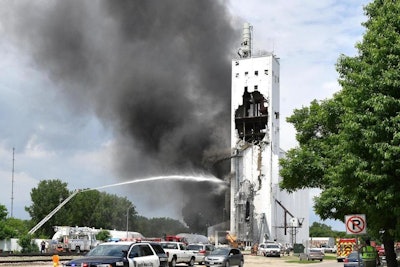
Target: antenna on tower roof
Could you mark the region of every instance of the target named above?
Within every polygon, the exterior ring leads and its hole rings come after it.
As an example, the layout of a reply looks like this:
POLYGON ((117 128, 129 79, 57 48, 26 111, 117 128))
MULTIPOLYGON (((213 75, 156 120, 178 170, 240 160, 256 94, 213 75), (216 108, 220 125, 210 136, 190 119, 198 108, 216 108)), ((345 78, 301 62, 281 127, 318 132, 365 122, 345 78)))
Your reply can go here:
POLYGON ((245 24, 244 22, 242 40, 241 46, 238 51, 238 56, 239 54, 240 58, 249 58, 251 57, 252 49, 252 31, 253 27, 248 23, 246 22, 245 24))

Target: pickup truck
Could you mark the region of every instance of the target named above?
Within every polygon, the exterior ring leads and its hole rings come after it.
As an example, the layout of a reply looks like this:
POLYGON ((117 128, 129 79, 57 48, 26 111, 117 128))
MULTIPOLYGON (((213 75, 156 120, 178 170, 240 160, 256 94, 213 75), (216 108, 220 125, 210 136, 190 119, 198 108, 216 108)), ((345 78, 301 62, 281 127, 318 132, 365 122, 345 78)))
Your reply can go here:
POLYGON ((188 250, 185 243, 179 242, 164 241, 159 243, 161 244, 161 245, 168 257, 169 266, 171 267, 175 267, 177 263, 184 263, 188 265, 189 266, 193 266, 195 262, 195 258, 196 254, 192 251, 188 250))

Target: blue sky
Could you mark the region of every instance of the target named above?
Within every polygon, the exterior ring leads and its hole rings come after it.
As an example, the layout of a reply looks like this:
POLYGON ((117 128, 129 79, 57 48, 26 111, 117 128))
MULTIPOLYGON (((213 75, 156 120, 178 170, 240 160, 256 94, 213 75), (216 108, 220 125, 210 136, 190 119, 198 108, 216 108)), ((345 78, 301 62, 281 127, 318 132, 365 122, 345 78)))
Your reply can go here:
MULTIPOLYGON (((0 191, 0 202, 11 211, 11 196, 13 195, 13 217, 27 219, 28 215, 24 210, 24 206, 30 205, 30 191, 40 180, 57 178, 67 182, 70 189, 96 187, 119 182, 113 161, 122 145, 115 141, 115 130, 96 116, 97 112, 68 100, 52 77, 47 73, 33 66, 29 54, 14 45, 5 25, 3 13, 6 8, 0 8, 0 43, 0 132, 0 177, 2 184, 0 191), (13 147, 15 148, 14 177, 14 186, 12 187, 12 167, 13 147)), ((232 23, 240 35, 244 20, 253 25, 253 48, 255 52, 262 50, 272 51, 280 58, 281 68, 281 147, 286 150, 296 146, 294 129, 283 119, 292 114, 293 109, 308 105, 314 99, 320 100, 331 97, 339 89, 335 64, 340 54, 351 55, 356 54, 355 43, 361 40, 364 29, 361 24, 365 19, 362 7, 370 1, 363 0, 343 1, 327 0, 323 1, 299 0, 282 1, 268 0, 234 0, 224 2, 232 16, 232 23)), ((134 202, 139 213, 145 216, 180 216, 172 207, 179 206, 180 201, 168 203, 148 210, 149 199, 139 194, 130 194, 126 189, 110 188, 107 192, 126 195, 134 202)), ((336 230, 345 230, 342 223, 327 221, 336 230)), ((14 7, 11 0, 1 2, 0 6, 14 7)), ((319 221, 318 217, 313 214, 309 221, 319 221)), ((240 44, 238 39, 237 48, 240 44)))

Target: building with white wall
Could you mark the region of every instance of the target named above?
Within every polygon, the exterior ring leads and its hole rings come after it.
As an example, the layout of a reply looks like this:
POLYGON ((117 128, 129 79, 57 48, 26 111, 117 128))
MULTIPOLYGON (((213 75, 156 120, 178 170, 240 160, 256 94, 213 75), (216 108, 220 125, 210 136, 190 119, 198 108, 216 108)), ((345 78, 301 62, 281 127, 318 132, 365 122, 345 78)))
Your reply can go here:
POLYGON ((266 53, 259 55, 252 55, 252 27, 245 23, 243 31, 243 41, 238 53, 239 57, 232 61, 231 125, 231 145, 232 149, 230 203, 230 232, 236 236, 238 240, 244 241, 247 245, 272 240, 285 244, 303 243, 308 240, 309 226, 309 213, 310 201, 307 190, 289 194, 280 189, 279 160, 284 154, 279 145, 280 127, 280 60, 272 53, 266 53))

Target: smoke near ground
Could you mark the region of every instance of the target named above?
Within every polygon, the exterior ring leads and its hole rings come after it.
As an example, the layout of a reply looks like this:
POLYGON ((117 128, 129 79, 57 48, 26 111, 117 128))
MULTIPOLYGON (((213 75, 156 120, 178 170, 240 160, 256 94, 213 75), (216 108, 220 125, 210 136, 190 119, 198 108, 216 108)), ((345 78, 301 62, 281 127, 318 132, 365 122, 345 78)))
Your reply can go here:
MULTIPOLYGON (((46 72, 59 86, 59 101, 66 101, 75 114, 94 114, 100 118, 104 125, 112 130, 116 139, 114 161, 116 173, 125 180, 137 177, 175 173, 214 173, 221 178, 229 169, 221 164, 212 165, 214 160, 229 153, 230 121, 230 61, 238 41, 238 30, 232 28, 230 16, 225 1, 203 0, 190 0, 102 1, 62 0, 56 1, 10 1, 10 8, 1 15, 7 16, 6 29, 25 52, 31 55, 36 67, 46 72)), ((189 198, 198 198, 197 203, 201 203, 200 209, 217 207, 221 210, 223 197, 213 195, 211 184, 175 183, 171 186, 165 185, 155 187, 152 183, 152 193, 161 198, 166 194, 170 199, 178 190, 180 196, 171 202, 182 203, 189 198)), ((197 210, 196 205, 192 203, 192 209, 197 210)))

